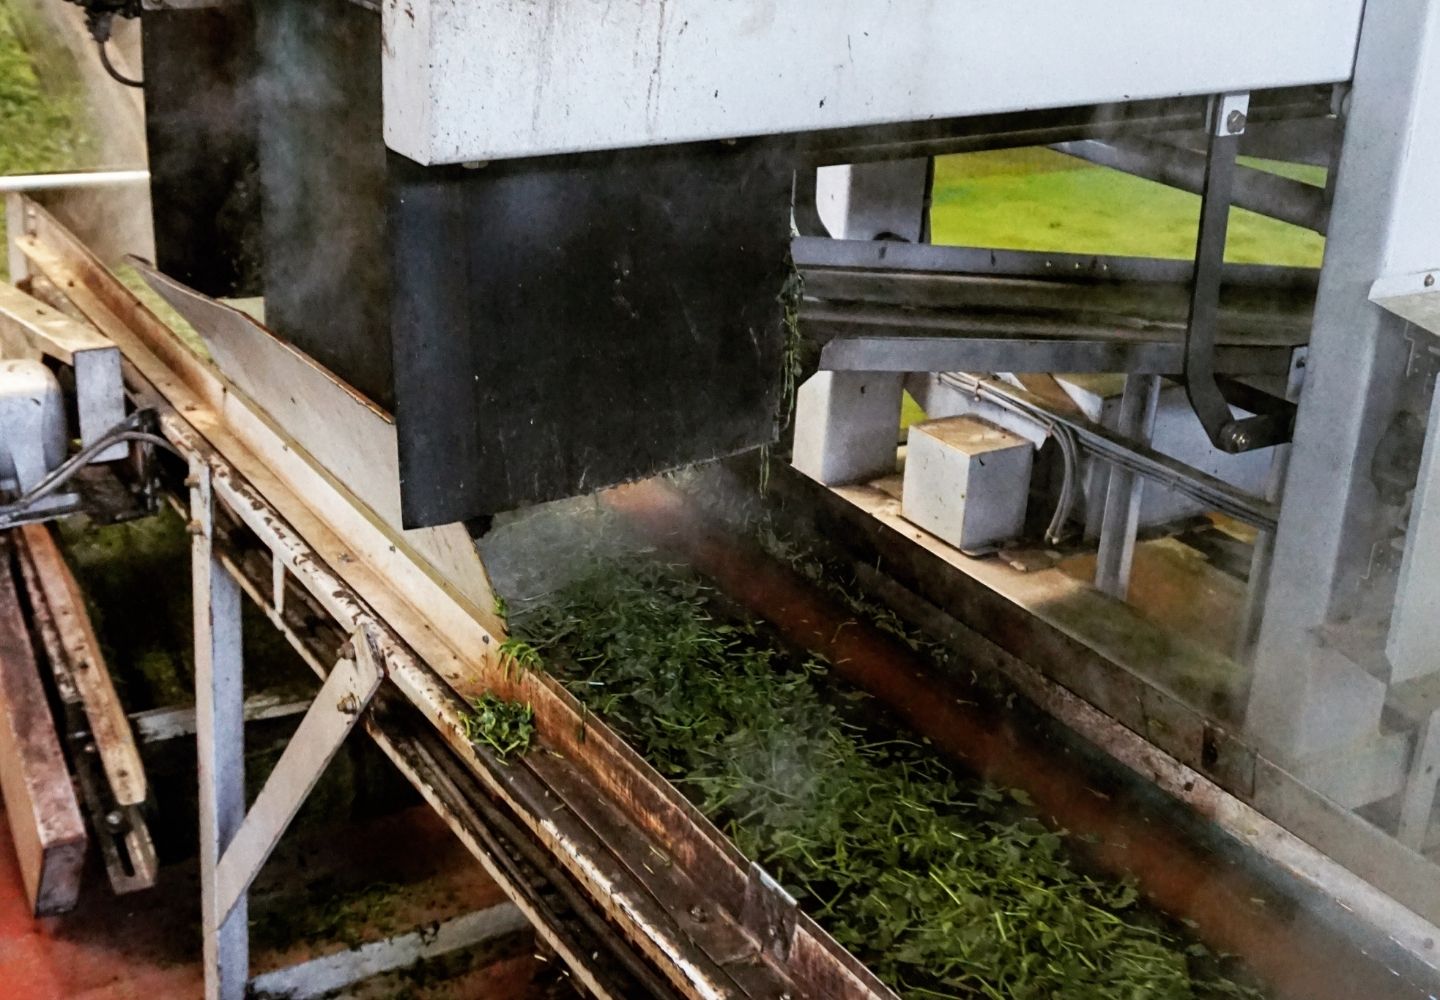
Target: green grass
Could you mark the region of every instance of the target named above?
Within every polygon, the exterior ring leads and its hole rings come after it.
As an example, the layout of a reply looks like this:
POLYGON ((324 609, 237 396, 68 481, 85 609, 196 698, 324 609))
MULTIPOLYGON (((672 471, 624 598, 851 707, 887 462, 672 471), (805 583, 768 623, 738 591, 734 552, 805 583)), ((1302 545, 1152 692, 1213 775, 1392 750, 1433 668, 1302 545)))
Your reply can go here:
MULTIPOLYGON (((1047 149, 1021 149, 938 157, 931 215, 934 243, 1039 251, 1150 256, 1188 260, 1193 256, 1199 206, 1199 197, 1109 169, 1091 166, 1047 149)), ((1234 262, 1318 266, 1323 252, 1323 238, 1314 233, 1237 208, 1232 211, 1226 258, 1234 262)), ((1323 182, 1323 172, 1315 168, 1252 160, 1249 164, 1311 183, 1323 182)))
MULTIPOLYGON (((45 28, 4 0, 0 0, 0 176, 66 170, 93 162, 95 147, 84 112, 83 97, 67 53, 45 28)), ((0 280, 9 280, 4 256, 0 253, 0 280)), ((4 241, 4 223, 0 216, 0 242, 4 241)))
POLYGON ((42 26, 34 24, 5 0, 0 0, 0 175, 65 170, 89 160, 92 150, 77 84, 59 78, 60 72, 44 72, 48 69, 62 70, 60 54, 42 26))

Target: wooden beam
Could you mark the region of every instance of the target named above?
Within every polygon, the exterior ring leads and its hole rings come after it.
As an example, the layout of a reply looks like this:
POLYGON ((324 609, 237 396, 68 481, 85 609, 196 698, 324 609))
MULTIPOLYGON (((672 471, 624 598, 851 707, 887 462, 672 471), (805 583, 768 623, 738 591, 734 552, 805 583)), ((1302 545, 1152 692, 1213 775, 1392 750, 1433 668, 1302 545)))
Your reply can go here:
POLYGON ((148 792, 144 768, 127 713, 117 693, 79 587, 48 526, 33 523, 17 529, 17 535, 35 571, 34 578, 54 624, 59 649, 50 652, 61 657, 79 697, 107 779, 118 804, 126 806, 142 804, 148 792))
POLYGON ((73 364, 75 354, 91 350, 116 350, 115 345, 89 325, 73 318, 27 294, 12 285, 0 283, 0 330, 9 346, 26 345, 32 352, 57 359, 66 364, 73 364))
POLYGON ((88 839, 76 796, 64 758, 19 603, 13 576, 9 539, 0 540, 0 787, 31 911, 37 916, 59 914, 72 909, 77 901, 88 839))
MULTIPOLYGON (((10 285, 0 283, 0 345, 17 356, 49 357, 71 366, 75 372, 80 437, 83 445, 88 445, 116 426, 126 415, 119 349, 89 324, 74 319, 10 285)), ((97 455, 94 462, 112 461, 128 455, 128 445, 117 443, 97 455)))

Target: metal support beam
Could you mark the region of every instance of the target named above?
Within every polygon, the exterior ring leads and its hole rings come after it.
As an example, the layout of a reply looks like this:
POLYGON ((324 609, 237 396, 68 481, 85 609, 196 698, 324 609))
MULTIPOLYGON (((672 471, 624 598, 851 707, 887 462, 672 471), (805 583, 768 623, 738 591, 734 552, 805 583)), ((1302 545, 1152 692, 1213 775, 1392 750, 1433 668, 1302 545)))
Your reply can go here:
POLYGON ((1239 143, 1248 111, 1248 94, 1227 94, 1213 98, 1201 207, 1185 345, 1184 378, 1189 400, 1213 444, 1221 450, 1237 453, 1288 441, 1293 413, 1279 401, 1273 413, 1263 400, 1264 394, 1248 389, 1247 396, 1262 402, 1248 406, 1256 416, 1235 419, 1226 390, 1238 387, 1221 385, 1215 363, 1222 271, 1239 143))
MULTIPOLYGON (((1070 156, 1197 194, 1203 192, 1206 160, 1203 154, 1166 142, 1132 138, 1108 141, 1080 140, 1053 144, 1051 148, 1070 156)), ((1324 188, 1241 165, 1234 178, 1233 205, 1323 234, 1325 230, 1327 207, 1324 188)))
MULTIPOLYGON (((1101 527, 1094 586, 1121 601, 1127 598, 1144 485, 1144 480, 1132 471, 1118 466, 1111 469, 1101 527)), ((1149 443, 1154 426, 1159 402, 1160 380, 1157 376, 1132 374, 1127 377, 1121 402, 1117 433, 1145 444, 1149 443)))
POLYGON ((258 996, 284 997, 288 1000, 314 1000, 332 996, 375 976, 396 971, 464 949, 491 942, 524 931, 529 926, 523 914, 512 903, 504 902, 406 933, 262 974, 253 979, 252 990, 258 996))
POLYGON ((210 467, 205 461, 192 460, 189 473, 192 545, 192 575, 195 657, 203 955, 206 1000, 244 1000, 248 976, 248 906, 243 895, 224 909, 219 905, 217 871, 222 857, 242 825, 245 814, 243 672, 240 589, 221 564, 213 549, 214 512, 210 467))
POLYGON ((236 834, 218 862, 215 874, 216 913, 223 921, 246 892, 333 757, 365 711, 384 677, 374 638, 361 631, 353 638, 353 656, 340 659, 325 681, 236 834))
POLYGON ((1432 265, 1440 222, 1440 202, 1432 192, 1440 171, 1440 75, 1433 71, 1440 54, 1440 1, 1396 0, 1365 9, 1316 309, 1304 391, 1291 455, 1245 728, 1285 762, 1298 753, 1312 709, 1342 695, 1321 643, 1324 626, 1359 609, 1381 518, 1380 495, 1372 473, 1377 446, 1400 406, 1410 351, 1404 321, 1369 301, 1371 286, 1385 275, 1414 273, 1432 265))

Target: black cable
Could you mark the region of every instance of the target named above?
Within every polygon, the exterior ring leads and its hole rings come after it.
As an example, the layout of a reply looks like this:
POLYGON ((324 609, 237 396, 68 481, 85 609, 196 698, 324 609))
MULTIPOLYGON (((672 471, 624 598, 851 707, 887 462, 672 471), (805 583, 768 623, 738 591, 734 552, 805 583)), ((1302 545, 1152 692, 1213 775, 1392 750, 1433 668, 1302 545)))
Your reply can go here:
POLYGON ((119 72, 112 64, 109 57, 106 42, 101 40, 97 40, 97 47, 101 64, 110 77, 121 84, 129 87, 140 88, 144 86, 144 81, 127 77, 119 72))

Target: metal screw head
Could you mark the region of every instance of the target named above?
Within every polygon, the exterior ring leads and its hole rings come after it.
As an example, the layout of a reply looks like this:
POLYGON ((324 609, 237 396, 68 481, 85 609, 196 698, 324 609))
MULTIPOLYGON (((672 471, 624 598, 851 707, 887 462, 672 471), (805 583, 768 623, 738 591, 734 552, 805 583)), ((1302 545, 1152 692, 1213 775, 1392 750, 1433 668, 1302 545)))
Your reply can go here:
POLYGON ((120 830, 124 827, 125 819, 124 815, 118 810, 113 810, 106 813, 103 819, 105 825, 110 831, 115 832, 120 830))
POLYGON ((1246 114, 1237 109, 1229 112, 1226 118, 1225 124, 1227 131, 1231 134, 1235 134, 1243 131, 1247 121, 1246 114))
POLYGON ((1423 285, 1428 288, 1434 286, 1436 280, 1434 273, 1430 274, 1427 274, 1423 280, 1423 285))
POLYGON ((705 923, 708 919, 708 912, 704 907, 699 904, 694 904, 688 911, 690 917, 698 923, 705 923))
POLYGON ((1236 430, 1231 435, 1231 442, 1235 452, 1247 450, 1251 442, 1250 436, 1248 432, 1243 430, 1236 430))

